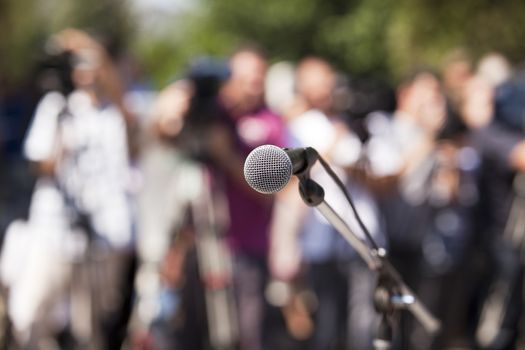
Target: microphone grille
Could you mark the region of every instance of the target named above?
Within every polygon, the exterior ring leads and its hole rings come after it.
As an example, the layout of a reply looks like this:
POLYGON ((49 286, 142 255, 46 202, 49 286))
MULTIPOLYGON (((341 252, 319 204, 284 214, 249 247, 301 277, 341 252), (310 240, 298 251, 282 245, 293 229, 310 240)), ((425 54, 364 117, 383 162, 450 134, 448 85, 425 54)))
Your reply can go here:
POLYGON ((292 164, 291 160, 285 151, 277 146, 269 145, 263 145, 253 150, 246 159, 244 166, 244 175, 247 182, 253 189, 261 193, 269 194, 280 191, 289 181, 292 175, 292 164))

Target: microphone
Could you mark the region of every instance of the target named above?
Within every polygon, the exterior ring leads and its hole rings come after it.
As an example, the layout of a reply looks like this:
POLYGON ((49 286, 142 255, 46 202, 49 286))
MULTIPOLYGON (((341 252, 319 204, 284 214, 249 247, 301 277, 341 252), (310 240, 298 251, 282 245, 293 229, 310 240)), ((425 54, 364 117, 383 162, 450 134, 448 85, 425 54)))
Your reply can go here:
POLYGON ((379 273, 378 283, 374 296, 380 295, 376 307, 378 312, 383 315, 381 327, 387 331, 385 340, 380 336, 376 339, 387 345, 383 348, 389 348, 391 327, 386 316, 394 311, 408 309, 430 334, 435 334, 441 327, 440 321, 432 315, 404 282, 400 275, 390 262, 384 249, 379 248, 364 225, 358 214, 353 203, 342 182, 328 165, 318 154, 316 150, 310 147, 304 148, 284 149, 271 145, 265 145, 256 148, 248 156, 244 165, 244 176, 250 187, 261 193, 268 194, 277 192, 286 186, 293 175, 297 175, 299 179, 299 189, 301 196, 307 205, 316 207, 332 226, 338 231, 363 259, 371 270, 379 273), (324 201, 324 192, 321 186, 309 178, 309 170, 318 159, 325 169, 341 188, 351 206, 359 225, 372 245, 372 248, 368 245, 353 232, 348 225, 329 204, 324 201), (402 297, 401 303, 393 301, 395 297, 402 297))
POLYGON ((283 149, 273 145, 264 145, 256 148, 250 153, 246 159, 244 166, 244 175, 246 180, 250 187, 260 193, 269 194, 277 192, 284 188, 288 183, 292 176, 302 172, 310 167, 311 159, 308 150, 314 150, 310 148, 285 148, 283 149))

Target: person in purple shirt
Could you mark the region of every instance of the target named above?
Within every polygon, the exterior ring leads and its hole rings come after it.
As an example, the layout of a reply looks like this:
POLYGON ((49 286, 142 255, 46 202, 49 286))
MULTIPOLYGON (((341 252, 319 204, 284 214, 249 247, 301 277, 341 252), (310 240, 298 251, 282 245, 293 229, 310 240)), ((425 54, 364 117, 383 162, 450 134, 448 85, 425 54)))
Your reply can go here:
POLYGON ((243 177, 242 165, 249 152, 258 146, 265 144, 285 145, 285 128, 280 118, 264 106, 264 83, 267 67, 266 59, 261 52, 253 48, 243 48, 234 53, 230 59, 231 78, 220 91, 220 101, 230 117, 234 127, 229 133, 225 130, 213 133, 213 157, 217 165, 225 175, 225 190, 230 217, 230 224, 228 232, 228 242, 234 256, 234 284, 237 300, 241 349, 259 349, 263 346, 261 337, 264 305, 263 291, 265 287, 268 273, 267 260, 269 245, 269 229, 272 215, 273 197, 261 195, 249 188, 243 177))
POLYGON ((249 46, 238 49, 230 58, 229 63, 230 77, 219 90, 215 107, 214 120, 210 120, 206 126, 204 148, 215 175, 223 179, 230 217, 228 233, 228 242, 234 253, 242 254, 265 259, 268 252, 268 227, 270 223, 273 199, 271 196, 258 194, 246 184, 243 173, 243 164, 245 159, 254 148, 266 144, 284 146, 286 141, 285 127, 281 118, 264 105, 264 85, 267 68, 267 63, 264 54, 259 48, 249 46))

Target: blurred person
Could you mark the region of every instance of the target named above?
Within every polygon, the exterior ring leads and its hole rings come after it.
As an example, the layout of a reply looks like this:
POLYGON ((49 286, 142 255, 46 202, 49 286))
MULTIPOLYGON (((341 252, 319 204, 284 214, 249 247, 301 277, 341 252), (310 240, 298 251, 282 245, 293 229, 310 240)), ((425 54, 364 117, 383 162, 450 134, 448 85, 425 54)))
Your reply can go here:
MULTIPOLYGON (((272 252, 270 258, 273 276, 278 280, 305 285, 313 291, 314 300, 305 293, 293 296, 284 310, 289 331, 296 337, 309 339, 309 349, 364 348, 371 347, 376 317, 372 302, 374 276, 340 234, 315 211, 302 203, 296 189, 297 184, 294 180, 278 197, 273 228, 272 252), (307 317, 314 302, 313 325, 307 317), (306 282, 299 281, 306 276, 306 282), (303 306, 297 301, 302 299, 303 306)), ((335 109, 334 97, 337 75, 333 67, 323 59, 316 57, 307 57, 300 62, 296 71, 296 89, 297 97, 294 105, 288 110, 288 126, 294 146, 312 146, 330 163, 348 188, 355 201, 357 209, 371 233, 381 240, 379 215, 372 196, 362 184, 349 176, 349 169, 356 164, 360 156, 361 144, 356 135, 350 130, 342 117, 335 109)), ((326 199, 345 219, 353 230, 362 234, 352 211, 339 189, 317 165, 312 171, 312 175, 325 189, 326 199)))
POLYGON ((523 184, 524 146, 523 131, 520 126, 521 122, 516 116, 523 110, 522 95, 512 80, 495 85, 493 80, 487 79, 487 73, 480 70, 481 74, 471 79, 465 88, 462 107, 462 116, 469 129, 469 140, 479 153, 482 160, 480 183, 480 194, 479 225, 483 240, 482 250, 485 254, 486 271, 483 276, 481 305, 474 335, 476 346, 482 349, 503 349, 520 347, 523 340, 520 325, 522 321, 523 302, 522 298, 523 280, 523 271, 521 246, 524 232, 519 222, 524 205, 522 189, 523 184))
POLYGON ((139 232, 138 247, 141 263, 137 280, 138 300, 134 328, 136 347, 161 349, 178 347, 187 348, 230 347, 236 345, 235 325, 229 314, 231 310, 228 302, 222 303, 224 313, 218 317, 212 314, 210 322, 206 321, 207 312, 215 301, 204 298, 224 290, 229 295, 231 275, 228 266, 228 254, 214 251, 209 258, 203 255, 203 247, 224 249, 224 231, 227 224, 224 212, 225 204, 221 199, 221 188, 214 176, 210 176, 212 170, 206 144, 210 130, 224 124, 224 114, 217 102, 219 89, 229 76, 228 68, 219 61, 198 58, 189 68, 184 79, 173 83, 159 94, 153 109, 152 132, 140 160, 143 182, 139 198, 139 232), (203 287, 200 278, 222 280, 218 286, 208 285, 203 287), (223 335, 214 339, 214 326, 219 322, 223 325, 223 335), (212 270, 207 266, 210 261, 216 263, 212 270), (210 203, 208 208, 203 207, 202 200, 210 203))
MULTIPOLYGON (((284 126, 279 116, 268 110, 264 104, 264 86, 267 64, 265 56, 257 49, 241 49, 232 55, 230 59, 231 77, 221 92, 221 100, 233 121, 240 141, 237 146, 241 162, 229 170, 226 185, 226 195, 230 217, 230 226, 228 241, 234 257, 234 285, 237 298, 239 313, 238 319, 241 349, 260 349, 263 345, 262 333, 265 305, 263 292, 268 278, 267 258, 270 243, 269 228, 272 217, 273 198, 255 193, 246 183, 241 170, 246 156, 256 147, 263 144, 285 145, 285 133, 284 126)), ((217 154, 218 160, 224 163, 232 162, 225 154, 217 154)))
MULTIPOLYGON (((68 332, 73 338, 61 346, 90 346, 102 349, 118 348, 124 338, 131 294, 130 275, 133 269, 133 220, 127 185, 129 165, 128 137, 134 121, 123 105, 123 91, 111 59, 103 47, 87 34, 75 29, 67 29, 54 36, 49 42, 51 51, 69 53, 68 63, 61 72, 66 83, 71 72, 72 89, 50 91, 39 103, 24 145, 25 154, 34 164, 41 175, 32 198, 29 221, 12 224, 12 234, 24 239, 28 248, 23 254, 21 274, 15 274, 8 268, 6 277, 11 276, 9 310, 20 345, 31 348, 41 346, 41 341, 57 332, 68 332), (58 324, 51 323, 58 310, 58 324)), ((15 269, 16 261, 7 259, 2 263, 15 269)), ((9 250, 3 253, 15 259, 9 250)), ((10 247, 16 250, 18 245, 14 242, 10 247)), ((18 249, 24 249, 24 245, 19 242, 18 249)))
MULTIPOLYGON (((183 175, 182 167, 196 168, 209 174, 212 194, 217 198, 223 198, 222 203, 214 207, 218 225, 219 242, 226 242, 233 257, 232 280, 236 301, 239 343, 240 349, 260 349, 263 345, 262 333, 265 307, 263 293, 267 278, 266 260, 269 246, 268 228, 270 223, 273 199, 254 192, 245 182, 242 169, 245 158, 252 149, 266 143, 284 145, 284 130, 280 118, 264 106, 264 81, 267 67, 266 58, 257 48, 246 47, 238 50, 229 59, 230 77, 217 80, 217 94, 208 94, 208 104, 192 105, 197 93, 195 81, 190 79, 175 82, 161 93, 157 106, 156 129, 160 137, 172 143, 175 152, 179 154, 181 163, 172 163, 177 174, 171 179, 173 186, 190 189, 193 179, 183 175), (200 109, 201 113, 193 114, 194 108, 200 109)), ((203 275, 202 265, 206 263, 198 253, 200 236, 195 210, 190 218, 183 212, 188 210, 183 207, 173 222, 151 231, 141 230, 143 244, 148 245, 149 236, 154 234, 164 237, 157 240, 156 251, 142 249, 143 265, 152 263, 158 267, 170 251, 170 241, 185 240, 181 232, 189 230, 189 243, 197 246, 197 259, 190 259, 190 247, 183 262, 172 266, 186 276, 183 281, 176 282, 183 298, 179 313, 187 316, 179 324, 180 333, 177 342, 182 348, 205 348, 210 346, 210 334, 206 334, 206 319, 213 316, 208 313, 203 317, 189 314, 190 308, 197 305, 197 299, 202 299, 202 289, 206 293, 209 287, 209 276, 203 275), (185 325, 190 316, 195 327, 185 325), (193 291, 201 291, 196 294, 189 294, 193 291)), ((199 190, 185 198, 166 198, 172 205, 178 207, 193 196, 203 191, 199 190)), ((202 304, 194 310, 202 314, 203 308, 202 304)), ((207 298, 205 308, 210 304, 207 298)), ((177 194, 170 191, 168 196, 177 194)), ((203 175, 193 175, 197 178, 203 175)))
MULTIPOLYGON (((26 250, 30 245, 29 230, 23 228, 29 225, 23 224, 22 217, 9 224, 6 234, 6 244, 2 249, 1 262, 2 274, 2 282, 11 289, 15 289, 15 281, 14 277, 19 274, 20 268, 27 260, 35 260, 34 252, 28 259, 26 250)), ((51 92, 64 95, 71 91, 72 87, 70 63, 71 53, 63 53, 59 54, 46 52, 41 59, 35 72, 35 85, 41 95, 45 95, 51 92)), ((32 300, 26 304, 22 313, 9 310, 10 317, 15 324, 15 330, 20 330, 20 316, 27 318, 37 318, 33 315, 35 304, 45 304, 33 293, 34 300, 32 300)), ((35 222, 35 217, 34 210, 28 204, 29 210, 29 220, 35 222)), ((33 198, 36 197, 42 186, 37 183, 34 193, 33 198)), ((51 321, 49 315, 46 315, 47 327, 50 328, 51 321)), ((49 244, 44 244, 41 249, 43 251, 48 251, 49 244)), ((6 306, 12 307, 11 299, 6 306)), ((55 275, 63 276, 58 271, 55 275)), ((37 333, 34 328, 31 333, 37 333)), ((25 279, 30 282, 30 277, 25 279)), ((40 267, 39 272, 44 271, 40 267)), ((24 334, 25 338, 30 335, 24 334)), ((25 328, 24 324, 21 328, 25 328)), ((31 201, 34 203, 35 199, 31 201)), ((25 323, 28 321, 21 321, 25 323)))
POLYGON ((390 258, 406 282, 437 317, 443 320, 442 335, 435 338, 428 337, 409 315, 401 317, 400 337, 396 346, 405 349, 441 348, 452 345, 462 330, 456 313, 464 300, 462 289, 462 267, 466 260, 466 250, 471 234, 471 212, 476 201, 474 170, 465 160, 472 151, 462 148, 453 134, 442 140, 442 130, 447 116, 446 101, 441 84, 435 74, 428 70, 420 70, 412 74, 399 85, 397 93, 397 108, 392 116, 377 112, 367 116, 367 125, 371 136, 366 145, 369 178, 378 191, 388 237, 390 258), (457 292, 453 298, 447 291, 453 287, 457 292))

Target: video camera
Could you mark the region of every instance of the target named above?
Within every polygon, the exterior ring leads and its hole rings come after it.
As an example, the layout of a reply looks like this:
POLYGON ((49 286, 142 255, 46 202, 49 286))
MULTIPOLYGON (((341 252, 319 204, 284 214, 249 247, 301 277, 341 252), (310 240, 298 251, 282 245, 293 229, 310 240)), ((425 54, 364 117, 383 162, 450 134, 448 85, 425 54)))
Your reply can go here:
POLYGON ((220 89, 223 84, 230 76, 230 72, 227 62, 207 57, 203 57, 195 60, 191 63, 184 77, 193 85, 193 96, 191 100, 189 110, 184 120, 184 126, 181 132, 177 137, 177 146, 188 156, 193 159, 204 162, 208 161, 206 142, 206 133, 212 125, 224 122, 224 110, 219 103, 218 96, 220 89))
POLYGON ((68 51, 45 51, 37 61, 37 64, 35 76, 36 85, 42 94, 53 91, 56 91, 66 95, 73 91, 74 87, 72 76, 74 56, 72 52, 68 51))

